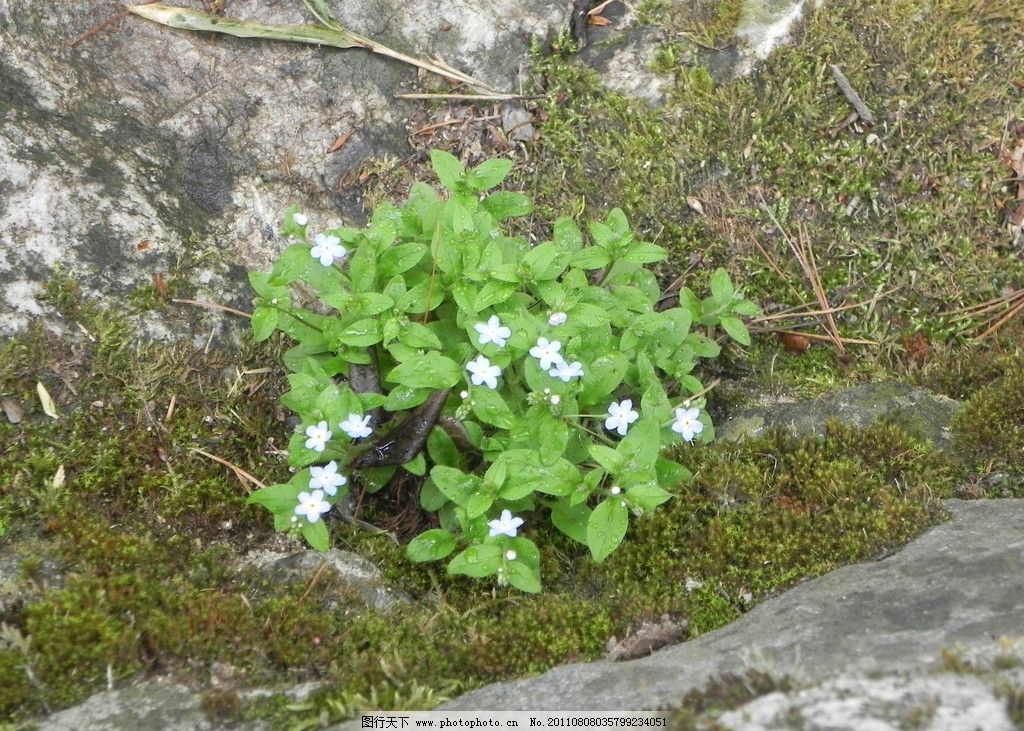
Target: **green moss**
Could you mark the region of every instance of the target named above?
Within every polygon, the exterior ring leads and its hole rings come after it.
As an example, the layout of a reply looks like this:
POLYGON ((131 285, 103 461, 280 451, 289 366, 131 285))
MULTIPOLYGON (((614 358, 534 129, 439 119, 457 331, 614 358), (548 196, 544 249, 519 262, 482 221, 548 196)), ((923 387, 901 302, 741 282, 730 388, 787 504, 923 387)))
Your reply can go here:
POLYGON ((974 468, 983 473, 1004 470, 1024 475, 1024 365, 1018 359, 1001 378, 975 392, 954 418, 952 426, 960 451, 967 457, 974 468))
MULTIPOLYGON (((538 527, 533 538, 548 549, 542 567, 547 593, 529 597, 444 574, 440 567, 411 566, 391 540, 343 524, 335 526, 335 541, 378 562, 391 583, 418 601, 394 615, 362 610, 330 581, 276 587, 254 572, 236 570, 237 554, 274 536, 267 515, 244 505, 245 489, 229 471, 193 453, 197 446, 269 479, 286 469, 272 446, 284 443, 288 428, 274 415, 284 373, 240 374, 276 360, 276 353, 201 353, 183 346, 132 346, 124 321, 75 301, 62 286, 65 303, 96 340, 63 341, 36 330, 0 346, 12 368, 2 374, 3 389, 27 409, 22 424, 0 423, 0 495, 14 534, 41 536, 66 577, 63 585, 0 618, 27 638, 27 647, 0 646, 0 713, 17 719, 75 703, 108 683, 155 671, 204 685, 214 661, 233 665, 239 687, 323 680, 325 688, 301 704, 277 699, 253 708, 225 707, 230 714, 262 714, 299 723, 381 707, 423 708, 486 682, 544 671, 558 663, 599 657, 611 635, 622 637, 640 620, 667 612, 688 617, 693 635, 719 628, 780 587, 903 542, 939 518, 935 497, 950 493, 955 470, 894 427, 878 426, 860 433, 835 428, 822 440, 774 436, 740 445, 680 450, 678 457, 697 473, 662 510, 636 519, 622 548, 600 566, 562 535, 538 527), (62 416, 51 420, 35 406, 35 382, 46 381, 62 416), (62 489, 53 488, 53 474, 63 465, 66 478, 62 489), (327 596, 343 598, 335 608, 325 609, 327 596)), ((212 714, 220 711, 227 696, 210 700, 212 714)))
POLYGON ((709 724, 704 716, 734 709, 764 695, 775 692, 788 692, 796 686, 789 678, 778 678, 762 671, 751 670, 741 675, 727 673, 710 679, 703 688, 695 689, 685 695, 678 710, 673 713, 669 720, 669 727, 674 731, 707 731, 718 728, 709 724))
MULTIPOLYGON (((883 293, 874 305, 835 315, 843 334, 875 341, 874 347, 848 346, 854 369, 907 369, 902 335, 919 331, 938 344, 953 338, 966 324, 947 317, 955 308, 985 300, 1024 280, 1024 262, 1009 254, 1001 201, 1012 194, 1005 188, 1008 172, 997 152, 1006 121, 1022 115, 1024 102, 1004 79, 1024 75, 1024 61, 1010 40, 1024 34, 1024 21, 1013 0, 997 0, 977 14, 973 0, 944 0, 924 6, 911 0, 837 0, 809 13, 798 46, 778 49, 755 76, 714 86, 701 68, 679 72, 669 101, 659 110, 604 90, 596 75, 561 57, 542 59, 543 87, 554 101, 541 103, 545 118, 530 168, 521 180, 537 197, 538 225, 568 211, 587 220, 616 205, 623 207, 640 232, 674 252, 665 280, 684 270, 696 284, 716 264, 726 265, 750 294, 770 311, 815 300, 787 242, 804 231, 812 246, 831 303, 866 301, 883 293), (841 124, 851 111, 827 68, 837 61, 880 121, 873 133, 841 124), (700 213, 687 206, 687 196, 700 201, 700 213)), ((672 3, 645 3, 648 22, 692 24, 690 13, 671 13, 672 3)), ((794 368, 793 380, 802 380, 807 355, 777 361, 775 373, 794 368)), ((818 378, 851 376, 847 364, 824 368, 818 378)))

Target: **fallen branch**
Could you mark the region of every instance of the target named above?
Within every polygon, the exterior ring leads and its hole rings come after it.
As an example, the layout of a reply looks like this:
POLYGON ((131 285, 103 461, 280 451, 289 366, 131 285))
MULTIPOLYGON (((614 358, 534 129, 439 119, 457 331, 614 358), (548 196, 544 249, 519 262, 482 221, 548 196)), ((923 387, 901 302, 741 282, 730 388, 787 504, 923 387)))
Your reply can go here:
POLYGON ((875 121, 872 113, 866 104, 854 89, 839 67, 834 64, 830 64, 829 67, 836 82, 839 88, 848 101, 853 106, 862 122, 867 125, 874 126, 875 121))

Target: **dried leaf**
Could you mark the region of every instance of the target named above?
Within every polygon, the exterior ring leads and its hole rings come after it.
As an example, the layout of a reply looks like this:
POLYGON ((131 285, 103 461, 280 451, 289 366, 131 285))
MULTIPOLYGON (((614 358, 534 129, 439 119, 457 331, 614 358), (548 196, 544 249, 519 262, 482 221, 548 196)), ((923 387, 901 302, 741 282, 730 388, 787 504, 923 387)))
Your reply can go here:
POLYGON ((60 489, 65 483, 65 469, 63 464, 58 467, 58 468, 51 481, 53 489, 60 489))
POLYGON ((802 354, 809 350, 811 343, 810 339, 805 336, 798 333, 790 333, 788 332, 781 335, 782 341, 785 348, 788 352, 796 354, 802 354))
POLYGON ((24 416, 24 411, 20 405, 12 399, 4 398, 2 402, 3 409, 9 422, 13 424, 17 424, 21 422, 24 416))
POLYGON ((57 419, 59 416, 56 409, 56 405, 53 399, 45 387, 41 382, 37 382, 37 391, 44 413, 52 418, 57 419))
POLYGON ((355 129, 350 129, 337 137, 330 147, 328 149, 326 154, 332 154, 342 149, 348 142, 355 132, 355 129))
POLYGON ((589 16, 588 21, 590 25, 601 27, 607 26, 611 25, 611 21, 604 17, 599 15, 595 15, 593 16, 589 16))
POLYGON ((703 216, 705 213, 704 208, 702 202, 698 198, 691 196, 687 196, 686 201, 690 208, 699 215, 703 216))
POLYGON ((169 287, 162 272, 154 272, 152 275, 152 279, 154 288, 161 299, 166 299, 169 293, 169 287))

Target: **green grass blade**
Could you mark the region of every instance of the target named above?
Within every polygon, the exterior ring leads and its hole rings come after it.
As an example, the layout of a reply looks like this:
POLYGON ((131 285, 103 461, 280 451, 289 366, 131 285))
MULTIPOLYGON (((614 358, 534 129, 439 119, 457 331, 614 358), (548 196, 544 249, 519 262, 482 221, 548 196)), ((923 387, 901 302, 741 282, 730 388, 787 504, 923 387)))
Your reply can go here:
POLYGON ((237 37, 292 41, 341 48, 359 47, 421 68, 457 82, 466 84, 486 93, 495 92, 489 86, 439 60, 433 61, 412 57, 348 30, 338 24, 323 0, 304 0, 308 8, 320 19, 320 12, 327 12, 329 17, 325 26, 298 25, 269 25, 218 16, 188 8, 174 7, 158 3, 137 5, 126 8, 131 12, 139 16, 170 27, 193 31, 221 33, 237 37))
POLYGON ((127 10, 142 17, 164 25, 185 30, 220 33, 243 38, 257 38, 298 42, 342 48, 365 47, 357 35, 344 30, 306 25, 269 25, 222 17, 191 9, 168 6, 158 3, 131 6, 127 10))

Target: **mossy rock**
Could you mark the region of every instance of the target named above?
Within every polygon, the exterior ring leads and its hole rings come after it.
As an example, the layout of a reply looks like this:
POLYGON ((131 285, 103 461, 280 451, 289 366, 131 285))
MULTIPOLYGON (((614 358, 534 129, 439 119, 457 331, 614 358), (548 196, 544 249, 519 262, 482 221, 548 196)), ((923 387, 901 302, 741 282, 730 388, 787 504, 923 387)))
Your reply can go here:
POLYGON ((782 403, 741 410, 718 428, 718 438, 727 441, 736 441, 746 437, 757 437, 772 429, 782 429, 799 436, 823 435, 830 420, 860 429, 881 421, 897 425, 910 435, 941 448, 950 448, 954 440, 950 424, 960 405, 958 401, 897 381, 865 384, 809 400, 792 403, 782 403))

